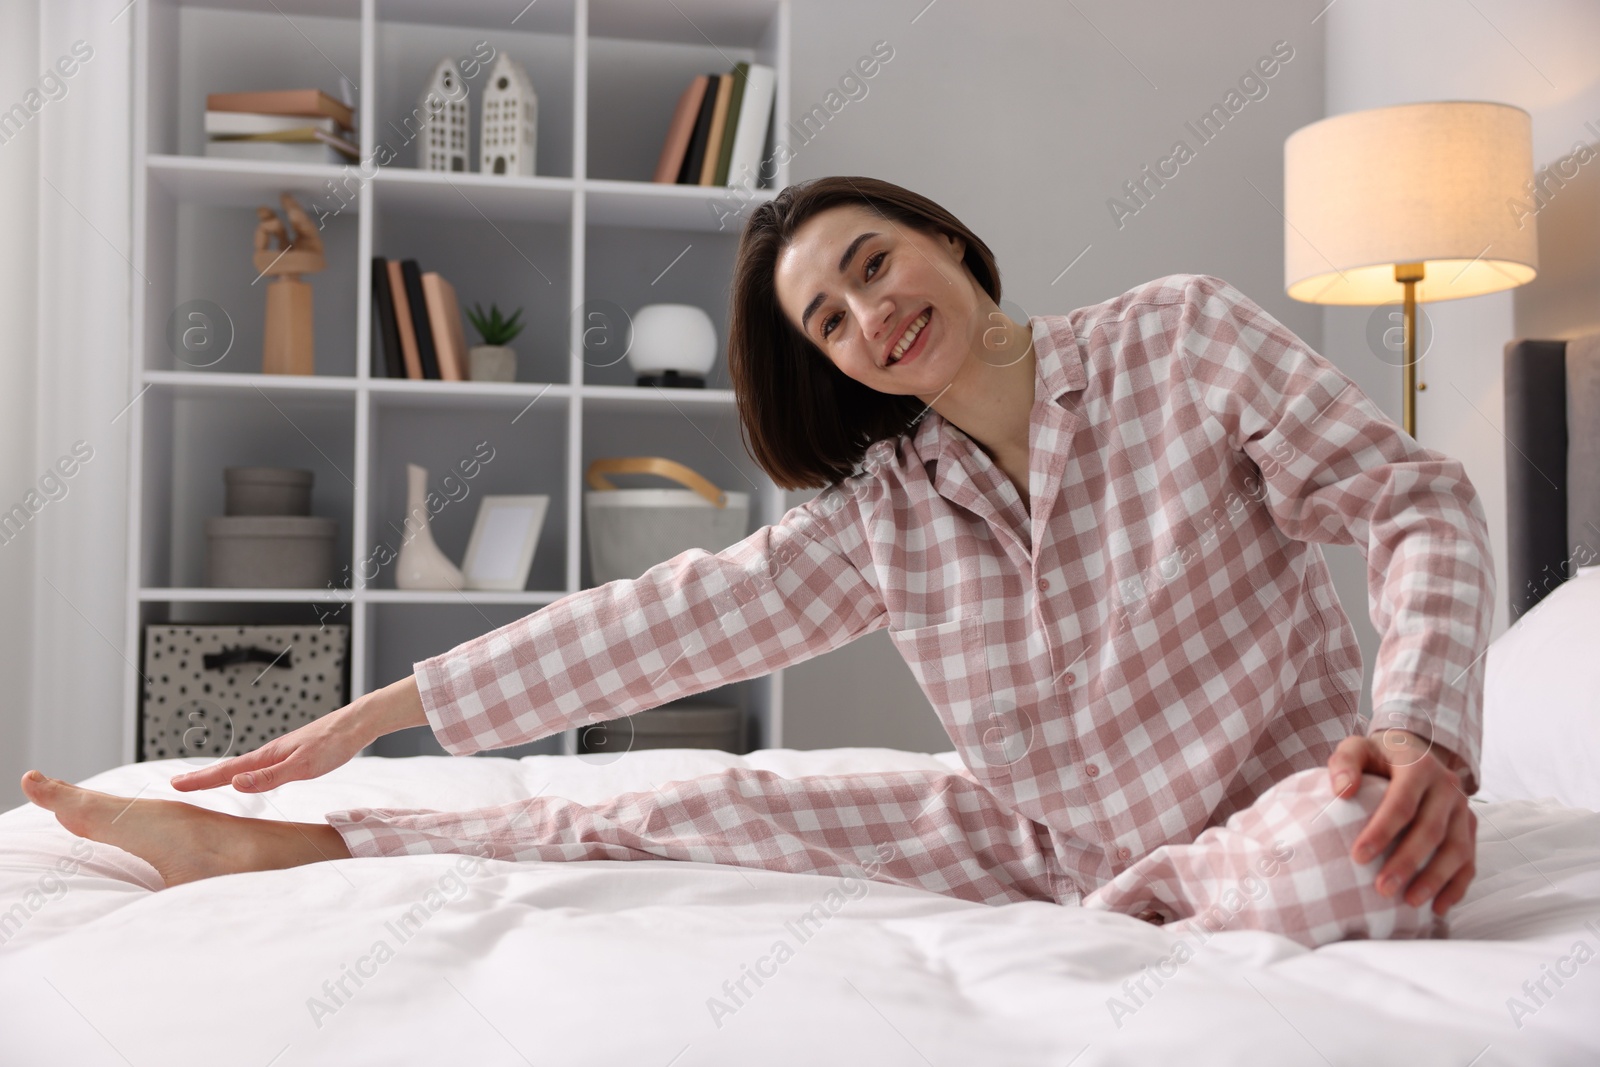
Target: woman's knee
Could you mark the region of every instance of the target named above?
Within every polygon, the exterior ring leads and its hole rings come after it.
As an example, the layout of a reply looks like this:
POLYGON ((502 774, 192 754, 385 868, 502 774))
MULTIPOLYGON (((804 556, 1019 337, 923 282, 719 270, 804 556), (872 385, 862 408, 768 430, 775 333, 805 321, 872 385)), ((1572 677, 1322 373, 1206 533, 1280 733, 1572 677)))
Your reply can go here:
POLYGON ((1335 797, 1327 768, 1317 768, 1292 775, 1266 792, 1255 806, 1269 825, 1262 827, 1291 857, 1288 862, 1308 898, 1318 898, 1308 909, 1308 933, 1316 943, 1353 938, 1395 939, 1443 936, 1446 927, 1427 905, 1411 906, 1400 897, 1386 897, 1376 890, 1376 877, 1397 844, 1398 838, 1366 863, 1358 863, 1353 856, 1356 841, 1382 803, 1390 782, 1387 777, 1365 773, 1353 796, 1335 797))

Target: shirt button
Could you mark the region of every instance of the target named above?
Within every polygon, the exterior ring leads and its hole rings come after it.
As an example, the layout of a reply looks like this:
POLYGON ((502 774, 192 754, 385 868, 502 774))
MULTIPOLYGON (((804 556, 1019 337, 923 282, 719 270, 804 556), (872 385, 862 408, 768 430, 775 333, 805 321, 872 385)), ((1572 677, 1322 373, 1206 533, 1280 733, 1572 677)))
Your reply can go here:
POLYGON ((1130 848, 1122 847, 1117 850, 1116 856, 1119 860, 1126 861, 1130 859, 1132 854, 1130 848))
POLYGON ((1098 776, 1100 772, 1098 765, 1094 763, 1089 763, 1086 767, 1086 773, 1090 778, 1094 778, 1098 776))
POLYGON ((1038 581, 1037 586, 1040 591, 1047 591, 1049 587, 1050 583, 1048 578, 1040 578, 1038 581))
POLYGON ((1069 671, 1064 674, 1064 681, 1068 684, 1073 684, 1076 680, 1074 672, 1069 671))

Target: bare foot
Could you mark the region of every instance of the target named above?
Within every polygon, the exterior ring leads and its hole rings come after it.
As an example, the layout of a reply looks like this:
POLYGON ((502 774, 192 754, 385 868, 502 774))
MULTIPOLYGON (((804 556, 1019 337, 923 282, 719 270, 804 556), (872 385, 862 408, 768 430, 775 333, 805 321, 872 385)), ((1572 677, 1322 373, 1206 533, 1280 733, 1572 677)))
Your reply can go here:
POLYGON ((64 828, 76 835, 121 848, 154 866, 167 887, 224 874, 283 868, 326 859, 347 858, 350 854, 338 832, 326 824, 304 824, 240 817, 181 802, 153 798, 133 799, 85 789, 29 770, 20 782, 27 799, 53 813, 64 828))

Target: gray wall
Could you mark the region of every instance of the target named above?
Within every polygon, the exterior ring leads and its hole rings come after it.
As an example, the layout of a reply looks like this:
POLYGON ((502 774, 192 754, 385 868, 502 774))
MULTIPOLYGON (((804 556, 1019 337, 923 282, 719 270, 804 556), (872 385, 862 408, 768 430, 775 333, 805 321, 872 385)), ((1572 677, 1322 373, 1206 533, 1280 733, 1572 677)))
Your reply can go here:
MULTIPOLYGON (((794 146, 793 180, 832 174, 866 174, 907 186, 945 205, 991 245, 999 262, 1009 314, 1059 314, 1112 297, 1150 278, 1177 272, 1209 273, 1228 279, 1321 352, 1322 309, 1290 300, 1283 292, 1282 143, 1292 131, 1324 116, 1324 17, 1314 21, 1327 0, 1242 0, 1224 5, 1166 2, 1134 6, 1102 0, 1003 3, 950 0, 864 3, 841 0, 797 0, 794 7, 794 111, 809 110, 878 39, 893 45, 894 57, 809 143, 794 146), (1201 146, 1185 126, 1221 99, 1281 39, 1294 54, 1213 140, 1201 146), (1119 226, 1106 206, 1142 168, 1167 155, 1182 136, 1196 155, 1119 226)), ((924 751, 947 751, 951 744, 884 632, 787 671, 784 743, 795 748, 884 745, 924 751)))

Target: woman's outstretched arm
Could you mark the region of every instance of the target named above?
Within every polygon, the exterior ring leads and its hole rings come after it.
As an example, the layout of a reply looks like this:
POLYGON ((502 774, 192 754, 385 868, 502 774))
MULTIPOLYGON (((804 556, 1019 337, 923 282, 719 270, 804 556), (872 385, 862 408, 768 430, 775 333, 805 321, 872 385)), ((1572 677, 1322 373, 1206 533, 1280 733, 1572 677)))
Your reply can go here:
POLYGON ((878 487, 871 472, 848 479, 717 554, 694 548, 650 568, 640 578, 616 581, 568 595, 545 608, 415 665, 415 678, 428 724, 445 751, 458 756, 531 741, 568 729, 621 717, 719 686, 758 676, 830 651, 888 623, 882 593, 873 578, 861 515, 878 487))

